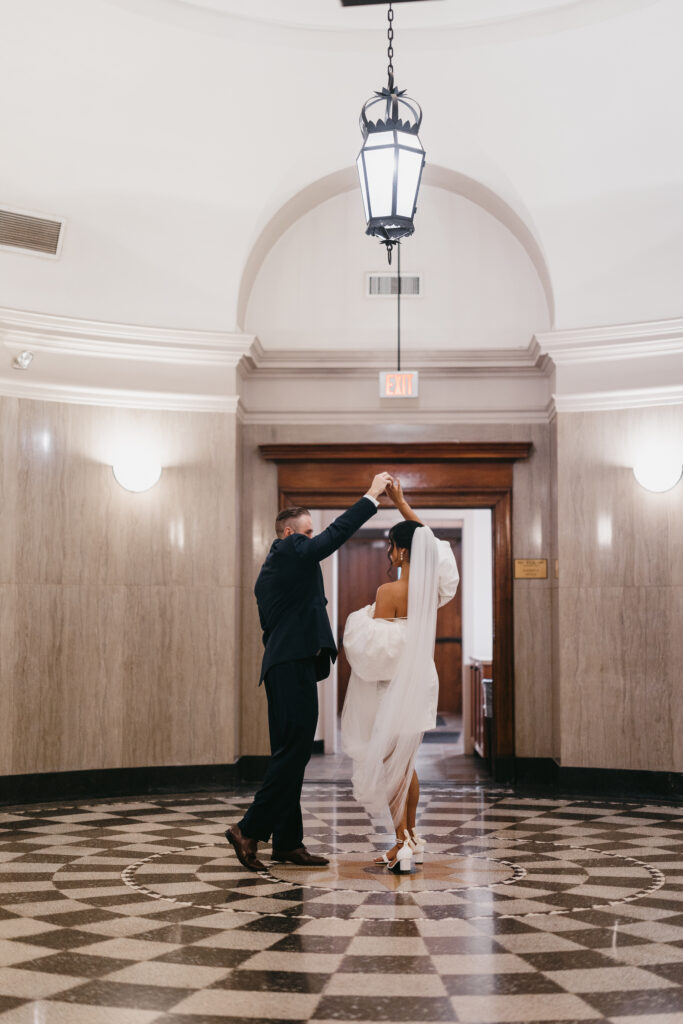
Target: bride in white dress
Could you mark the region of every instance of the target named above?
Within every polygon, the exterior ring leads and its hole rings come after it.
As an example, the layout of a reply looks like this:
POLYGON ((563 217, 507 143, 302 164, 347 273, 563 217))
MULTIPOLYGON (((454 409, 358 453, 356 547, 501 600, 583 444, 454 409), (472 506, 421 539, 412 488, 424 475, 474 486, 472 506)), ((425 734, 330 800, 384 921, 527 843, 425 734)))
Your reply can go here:
POLYGON ((389 557, 391 566, 400 568, 400 579, 380 586, 374 603, 350 614, 346 622, 343 645, 352 670, 342 713, 341 733, 343 750, 353 759, 353 794, 377 822, 395 830, 397 843, 378 860, 396 871, 410 870, 411 859, 421 862, 424 844, 415 831, 419 784, 414 764, 424 732, 435 727, 439 685, 434 660, 437 608, 453 598, 460 578, 449 542, 437 540, 431 530, 423 525, 403 497, 400 481, 396 480, 386 490, 405 519, 389 530, 389 557))

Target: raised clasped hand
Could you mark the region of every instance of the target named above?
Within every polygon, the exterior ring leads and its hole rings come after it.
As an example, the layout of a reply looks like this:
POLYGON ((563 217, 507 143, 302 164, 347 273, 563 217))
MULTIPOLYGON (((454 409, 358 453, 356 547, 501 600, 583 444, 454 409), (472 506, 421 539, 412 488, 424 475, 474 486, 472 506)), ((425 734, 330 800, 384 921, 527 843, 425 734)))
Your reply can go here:
POLYGON ((376 475, 373 480, 368 493, 372 494, 377 499, 388 487, 393 482, 390 474, 386 472, 383 472, 376 475))
POLYGON ((393 502, 397 506, 404 501, 401 483, 398 478, 394 478, 387 486, 386 491, 387 495, 393 502))

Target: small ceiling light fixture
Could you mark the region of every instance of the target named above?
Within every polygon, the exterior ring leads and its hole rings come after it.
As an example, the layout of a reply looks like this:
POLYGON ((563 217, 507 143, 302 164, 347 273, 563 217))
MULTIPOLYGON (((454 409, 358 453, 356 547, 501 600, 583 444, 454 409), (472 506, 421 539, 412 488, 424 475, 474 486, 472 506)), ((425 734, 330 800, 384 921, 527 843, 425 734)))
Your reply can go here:
POLYGON ((112 466, 114 477, 123 488, 133 492, 141 492, 152 488, 160 479, 162 468, 159 462, 153 458, 139 453, 131 452, 125 456, 118 458, 112 466))
POLYGON ((367 234, 378 238, 387 248, 388 259, 390 264, 393 245, 414 232, 413 221, 425 158, 425 152, 418 137, 422 116, 421 108, 415 101, 405 96, 405 90, 399 91, 394 83, 393 50, 393 25, 394 13, 391 1, 388 6, 388 50, 387 86, 373 95, 362 107, 360 121, 363 143, 357 162, 367 225, 367 234))
POLYGON ((642 487, 653 492, 664 492, 672 489, 681 478, 683 467, 681 458, 674 457, 661 453, 655 453, 637 460, 633 468, 634 477, 642 487))
POLYGON ((16 369, 24 370, 28 369, 33 359, 33 353, 29 351, 23 351, 15 357, 12 362, 12 367, 16 369))

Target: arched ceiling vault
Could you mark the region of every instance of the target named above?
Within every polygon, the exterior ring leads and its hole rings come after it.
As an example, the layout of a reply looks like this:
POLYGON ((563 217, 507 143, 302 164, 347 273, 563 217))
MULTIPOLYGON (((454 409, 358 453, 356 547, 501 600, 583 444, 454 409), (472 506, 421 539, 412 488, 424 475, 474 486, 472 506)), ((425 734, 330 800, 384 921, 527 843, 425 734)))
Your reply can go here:
MULTIPOLYGON (((356 168, 348 167, 319 179, 297 193, 278 210, 263 229, 248 255, 240 283, 237 312, 237 321, 240 329, 244 328, 249 297, 260 268, 268 253, 282 235, 300 218, 320 204, 340 194, 358 187, 356 168)), ((422 180, 423 184, 462 196, 484 209, 509 230, 525 250, 538 275, 546 298, 551 324, 554 322, 554 300, 550 275, 540 244, 529 225, 499 196, 486 186, 463 174, 448 168, 426 164, 422 180)))

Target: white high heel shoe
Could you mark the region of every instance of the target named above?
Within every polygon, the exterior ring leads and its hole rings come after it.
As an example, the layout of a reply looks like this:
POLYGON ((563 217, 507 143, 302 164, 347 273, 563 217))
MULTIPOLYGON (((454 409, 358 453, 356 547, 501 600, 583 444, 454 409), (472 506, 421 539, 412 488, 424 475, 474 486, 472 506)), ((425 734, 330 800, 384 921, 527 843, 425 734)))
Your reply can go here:
MULTIPOLYGON (((376 864, 382 864, 386 866, 394 863, 396 858, 391 859, 385 851, 379 856, 374 858, 373 863, 376 864)), ((401 838, 397 833, 395 846, 399 848, 405 841, 411 842, 408 832, 404 828, 404 833, 405 839, 401 838)))
POLYGON ((422 837, 418 835, 416 831, 412 830, 411 838, 414 850, 413 859, 416 864, 422 864, 424 861, 424 854, 426 847, 426 842, 422 837))
POLYGON ((394 861, 388 864, 388 870, 394 873, 410 873, 412 869, 413 853, 413 849, 409 838, 406 838, 400 848, 394 861))

